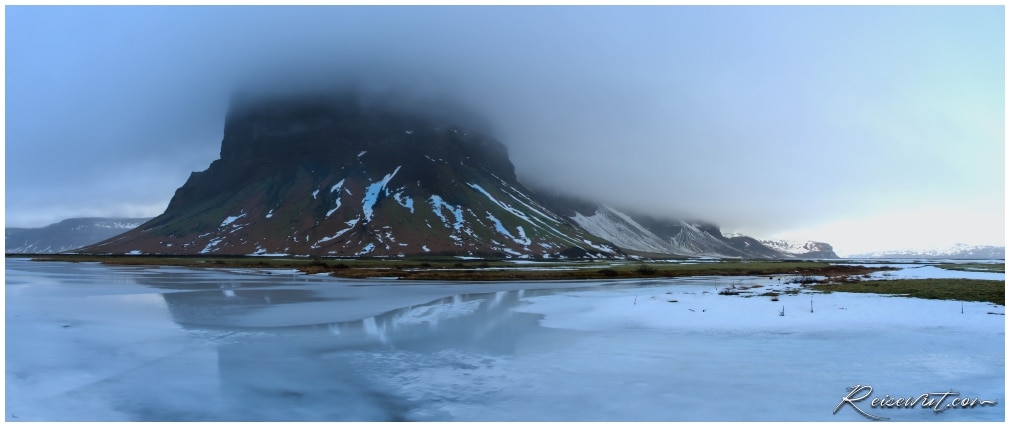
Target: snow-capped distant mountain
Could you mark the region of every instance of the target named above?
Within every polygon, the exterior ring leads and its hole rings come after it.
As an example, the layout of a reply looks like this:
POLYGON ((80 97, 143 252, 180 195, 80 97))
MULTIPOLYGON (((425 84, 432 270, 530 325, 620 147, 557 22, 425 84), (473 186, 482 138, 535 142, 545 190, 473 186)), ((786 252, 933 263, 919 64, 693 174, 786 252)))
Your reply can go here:
POLYGON ((761 240, 762 244, 780 252, 793 255, 799 258, 826 259, 838 258, 831 245, 823 242, 809 241, 801 242, 779 239, 781 240, 761 240))
POLYGON ((71 218, 39 228, 5 228, 5 253, 31 254, 54 253, 72 250, 88 245, 96 243, 135 228, 147 221, 151 218, 71 218))
POLYGON ((233 103, 227 117, 220 157, 204 172, 195 172, 175 194, 164 213, 138 229, 81 250, 90 253, 213 254, 279 254, 325 256, 376 256, 461 255, 495 257, 565 258, 621 255, 618 249, 543 206, 518 182, 503 144, 448 119, 429 114, 403 112, 390 105, 365 105, 353 96, 333 96, 256 99, 233 103))
POLYGON ((921 249, 912 249, 885 251, 850 255, 846 258, 886 258, 909 259, 913 258, 918 259, 1005 259, 1005 246, 1000 246, 956 244, 952 246, 943 248, 921 249))

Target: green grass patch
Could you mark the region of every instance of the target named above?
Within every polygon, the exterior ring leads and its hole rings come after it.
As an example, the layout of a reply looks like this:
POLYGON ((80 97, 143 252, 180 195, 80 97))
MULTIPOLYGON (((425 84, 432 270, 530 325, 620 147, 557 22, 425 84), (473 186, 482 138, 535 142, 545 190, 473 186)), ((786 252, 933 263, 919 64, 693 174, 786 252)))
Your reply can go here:
POLYGON ((871 293, 897 295, 929 299, 989 302, 1005 306, 1005 281, 966 279, 900 279, 898 280, 870 280, 812 285, 811 289, 824 292, 840 292, 871 293))
POLYGON ((937 264, 936 267, 949 270, 965 271, 991 272, 996 273, 1005 273, 1005 264, 1001 263, 1000 264, 986 263, 956 263, 958 264, 949 263, 947 264, 937 264))

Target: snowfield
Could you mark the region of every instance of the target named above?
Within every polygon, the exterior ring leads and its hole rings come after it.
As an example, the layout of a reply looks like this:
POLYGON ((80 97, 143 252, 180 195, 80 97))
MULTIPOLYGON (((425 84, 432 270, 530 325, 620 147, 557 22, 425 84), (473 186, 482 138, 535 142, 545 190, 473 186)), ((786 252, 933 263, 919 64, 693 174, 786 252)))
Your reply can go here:
MULTIPOLYGON (((8 259, 6 263, 6 421, 866 421, 872 416, 898 421, 1005 421, 1005 307, 986 303, 926 300, 869 294, 809 293, 782 277, 712 277, 611 281, 452 283, 341 279, 286 270, 220 270, 171 267, 121 267, 8 259), (872 399, 931 396, 948 393, 932 407, 882 407, 872 399), (777 302, 761 293, 778 292, 777 302), (739 295, 720 295, 728 288, 739 295)), ((923 268, 907 268, 888 277, 937 273, 923 268)))

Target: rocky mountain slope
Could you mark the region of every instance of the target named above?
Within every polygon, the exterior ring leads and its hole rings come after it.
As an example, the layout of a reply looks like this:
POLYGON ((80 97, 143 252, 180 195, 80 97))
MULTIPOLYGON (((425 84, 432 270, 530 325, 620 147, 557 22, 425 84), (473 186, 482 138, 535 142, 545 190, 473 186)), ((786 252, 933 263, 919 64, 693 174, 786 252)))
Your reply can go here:
POLYGON ((89 253, 212 254, 292 254, 322 256, 385 256, 438 255, 551 258, 619 255, 619 249, 543 206, 518 182, 504 145, 463 124, 430 114, 398 110, 392 106, 366 103, 352 94, 240 100, 233 103, 226 120, 220 158, 202 172, 195 172, 176 192, 165 212, 142 226, 110 240, 80 250, 89 253))
POLYGON ((5 228, 5 253, 30 254, 56 253, 75 249, 102 241, 137 227, 151 219, 149 218, 71 218, 39 228, 5 228))
POLYGON ((204 172, 194 172, 176 192, 165 212, 141 227, 78 251, 89 253, 365 256, 439 255, 546 259, 621 256, 625 255, 754 258, 836 258, 828 244, 812 242, 797 248, 740 235, 723 235, 717 226, 706 222, 656 218, 543 191, 532 192, 519 183, 504 146, 458 116, 406 109, 391 103, 367 101, 354 94, 235 98, 226 119, 220 155, 204 172))
POLYGON ((724 235, 716 225, 702 221, 689 221, 674 219, 662 219, 640 214, 622 211, 611 207, 558 194, 552 194, 542 197, 553 209, 594 235, 610 241, 622 249, 647 255, 662 255, 776 259, 781 258, 817 258, 821 259, 838 258, 827 243, 810 242, 798 248, 784 246, 742 235, 724 235))

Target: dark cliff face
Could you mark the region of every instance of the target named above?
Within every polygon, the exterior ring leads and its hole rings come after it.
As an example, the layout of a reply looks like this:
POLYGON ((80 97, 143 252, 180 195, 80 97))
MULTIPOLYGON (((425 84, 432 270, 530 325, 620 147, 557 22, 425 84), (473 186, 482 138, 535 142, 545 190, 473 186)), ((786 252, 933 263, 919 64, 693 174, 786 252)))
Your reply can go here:
POLYGON ((516 176, 505 147, 499 142, 447 120, 440 120, 417 113, 399 112, 381 105, 367 105, 354 96, 322 96, 318 95, 242 100, 231 108, 227 116, 220 157, 206 172, 195 172, 170 203, 170 207, 188 203, 192 197, 213 197, 242 185, 257 176, 273 171, 303 169, 319 173, 328 173, 333 166, 350 167, 351 171, 386 170, 401 165, 403 175, 417 176, 427 190, 436 190, 465 177, 456 174, 436 174, 427 162, 427 158, 437 158, 453 165, 458 164, 479 167, 512 184, 516 183, 516 176))
POLYGON ((349 163, 361 151, 372 150, 381 155, 370 157, 382 161, 395 162, 421 155, 433 155, 447 160, 462 161, 469 159, 486 167, 501 178, 515 182, 515 173, 504 146, 465 123, 441 118, 436 115, 397 110, 396 106, 366 103, 353 95, 338 96, 298 96, 276 99, 238 101, 228 114, 221 151, 221 160, 226 163, 269 164, 279 159, 308 166, 321 162, 349 163))
POLYGON ((363 101, 354 95, 321 95, 238 99, 227 115, 220 156, 206 171, 193 173, 171 200, 166 212, 139 230, 90 248, 92 252, 199 253, 233 254, 274 253, 344 256, 348 255, 389 256, 433 253, 467 255, 556 257, 565 254, 617 254, 615 250, 544 207, 519 184, 505 147, 494 139, 436 112, 410 111, 400 106, 363 101))

